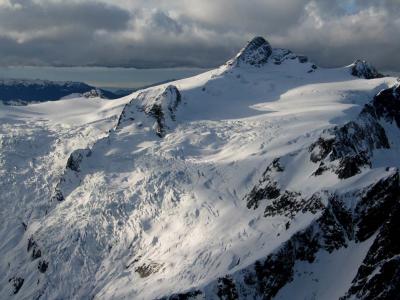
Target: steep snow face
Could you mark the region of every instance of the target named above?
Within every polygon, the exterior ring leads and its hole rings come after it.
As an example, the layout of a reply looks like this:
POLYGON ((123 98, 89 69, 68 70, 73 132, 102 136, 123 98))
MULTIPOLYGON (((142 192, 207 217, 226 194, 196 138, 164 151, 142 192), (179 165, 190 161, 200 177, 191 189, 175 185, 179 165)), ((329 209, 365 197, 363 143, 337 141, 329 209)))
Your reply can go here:
POLYGON ((142 90, 112 102, 97 98, 65 100, 22 107, 0 106, 0 188, 1 218, 6 226, 0 229, 0 291, 4 298, 27 299, 35 298, 154 299, 158 298, 175 299, 260 299, 274 297, 287 300, 294 295, 329 298, 374 296, 395 291, 398 250, 395 243, 396 227, 393 220, 398 203, 400 142, 398 120, 399 91, 394 78, 362 79, 351 75, 348 68, 323 69, 286 49, 272 49, 265 40, 257 38, 239 53, 235 62, 197 76, 142 90), (339 262, 348 264, 340 281, 336 282, 335 289, 326 290, 339 262))

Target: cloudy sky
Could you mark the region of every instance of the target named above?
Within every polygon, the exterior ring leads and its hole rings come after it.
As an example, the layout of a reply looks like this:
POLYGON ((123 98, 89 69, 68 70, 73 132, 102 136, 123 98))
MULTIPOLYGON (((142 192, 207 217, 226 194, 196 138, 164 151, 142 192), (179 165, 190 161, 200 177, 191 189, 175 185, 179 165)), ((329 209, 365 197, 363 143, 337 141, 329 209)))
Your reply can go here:
POLYGON ((400 0, 324 0, 318 1, 300 0, 106 0, 0 0, 0 66, 23 65, 68 66, 116 66, 145 68, 164 67, 210 67, 218 65, 225 61, 255 35, 262 35, 275 47, 283 47, 307 55, 320 66, 337 66, 349 64, 356 58, 365 58, 382 70, 400 71, 400 0))

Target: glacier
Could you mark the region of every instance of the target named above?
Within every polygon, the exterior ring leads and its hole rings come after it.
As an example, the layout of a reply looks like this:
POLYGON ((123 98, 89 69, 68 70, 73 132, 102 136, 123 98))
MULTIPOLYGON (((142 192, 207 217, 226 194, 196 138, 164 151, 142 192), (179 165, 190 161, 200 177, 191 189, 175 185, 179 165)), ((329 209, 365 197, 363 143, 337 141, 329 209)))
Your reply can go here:
POLYGON ((396 78, 383 76, 367 62, 359 60, 343 68, 321 68, 306 57, 285 49, 274 48, 261 36, 248 43, 236 56, 220 67, 196 76, 144 89, 113 101, 98 97, 70 99, 19 106, 0 106, 0 216, 3 225, 0 230, 0 299, 370 299, 393 299, 400 292, 399 225, 400 86, 396 78))

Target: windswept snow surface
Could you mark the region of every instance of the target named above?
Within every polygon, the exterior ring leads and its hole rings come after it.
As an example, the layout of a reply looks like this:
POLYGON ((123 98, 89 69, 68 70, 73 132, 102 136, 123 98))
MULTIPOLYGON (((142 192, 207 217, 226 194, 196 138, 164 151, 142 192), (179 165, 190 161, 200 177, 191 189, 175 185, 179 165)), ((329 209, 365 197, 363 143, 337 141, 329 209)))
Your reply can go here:
MULTIPOLYGON (((396 78, 362 79, 352 76, 348 68, 331 69, 313 68, 310 62, 301 63, 296 57, 277 64, 271 62, 258 66, 242 64, 238 66, 225 65, 200 75, 144 90, 114 101, 81 98, 42 103, 22 107, 0 106, 0 217, 2 224, 0 231, 0 296, 5 299, 91 299, 152 299, 195 288, 203 288, 218 277, 240 270, 269 254, 298 231, 308 226, 318 216, 309 213, 295 219, 287 230, 285 216, 263 217, 263 210, 248 209, 243 200, 274 158, 305 149, 326 129, 353 119, 378 91, 393 84, 396 78), (160 138, 154 130, 156 114, 145 110, 144 105, 156 103, 169 84, 175 86, 182 96, 174 111, 174 117, 165 122, 165 135, 160 138), (74 170, 66 168, 68 158, 74 150, 89 148, 74 170), (34 258, 27 248, 30 237, 41 252, 40 258, 34 258), (10 277, 24 278, 23 284, 14 296, 10 277), (63 192, 64 201, 54 200, 54 191, 58 188, 63 192), (39 260, 49 264, 44 273, 38 270, 39 260), (127 113, 117 126, 123 109, 127 113)), ((296 265, 296 274, 305 273, 302 278, 297 277, 277 295, 277 299, 292 299, 307 284, 303 299, 335 299, 347 290, 366 252, 364 244, 354 244, 329 256, 323 250, 314 264, 302 262, 296 265), (326 268, 337 269, 339 264, 349 265, 349 273, 341 269, 341 289, 330 288, 331 277, 322 274, 326 268)), ((326 175, 312 182, 310 165, 300 160, 291 167, 291 175, 284 183, 287 187, 310 195, 317 190, 337 187, 341 183, 337 177, 326 175)))

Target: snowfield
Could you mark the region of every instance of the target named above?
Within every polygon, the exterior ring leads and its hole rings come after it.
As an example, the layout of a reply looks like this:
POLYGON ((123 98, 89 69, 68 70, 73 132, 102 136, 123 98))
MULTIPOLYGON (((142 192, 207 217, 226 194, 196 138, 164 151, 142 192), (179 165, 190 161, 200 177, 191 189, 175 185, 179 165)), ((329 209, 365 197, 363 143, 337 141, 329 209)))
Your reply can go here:
MULTIPOLYGON (((363 79, 363 73, 354 74, 354 65, 335 69, 319 68, 305 58, 283 49, 272 49, 266 41, 257 37, 233 59, 217 69, 189 78, 139 91, 120 99, 110 101, 99 98, 76 98, 23 106, 0 106, 0 220, 0 299, 173 299, 328 299, 373 297, 368 286, 389 256, 372 268, 362 288, 354 288, 360 267, 368 261, 368 254, 383 234, 382 227, 399 203, 398 197, 378 209, 385 211, 385 218, 367 213, 375 207, 364 199, 392 199, 398 190, 398 173, 400 149, 400 131, 392 110, 380 110, 365 117, 365 108, 379 92, 396 86, 396 78, 375 76, 368 64, 372 79, 363 79), (368 161, 352 165, 359 158, 352 154, 349 165, 345 164, 348 145, 335 157, 323 153, 332 136, 336 138, 335 146, 344 139, 336 130, 351 121, 364 126, 382 126, 389 144, 382 139, 364 142, 368 134, 359 135, 368 161), (333 194, 343 210, 353 216, 352 228, 330 234, 333 227, 346 227, 334 209, 335 223, 326 226, 325 217, 333 202, 333 194), (307 249, 305 258, 287 245, 299 245, 299 236, 304 232, 313 235, 313 252, 307 249), (283 269, 289 272, 285 278, 276 277, 276 263, 291 257, 283 269), (371 231, 368 220, 381 220, 371 231), (385 183, 379 193, 374 193, 379 182, 385 183), (381 111, 385 114, 374 124, 381 111), (290 251, 279 257, 280 250, 290 251), (310 203, 318 195, 319 201, 310 203), (267 265, 268 258, 275 263, 267 265)), ((381 299, 391 296, 388 281, 381 299)), ((395 248, 389 251, 394 258, 400 253, 395 248)), ((381 138, 379 127, 375 136, 381 138)), ((358 72, 366 71, 357 65, 358 72)))

